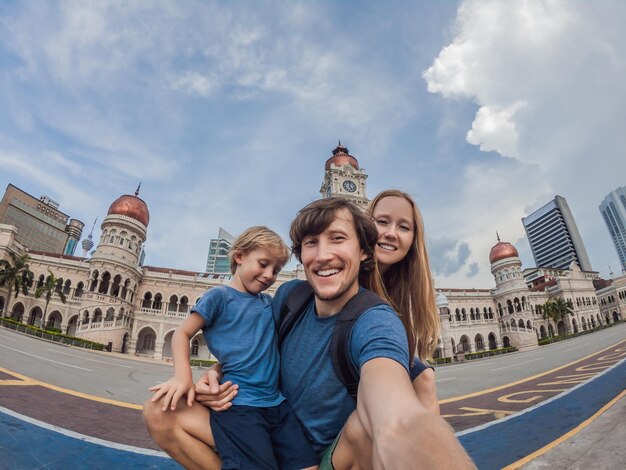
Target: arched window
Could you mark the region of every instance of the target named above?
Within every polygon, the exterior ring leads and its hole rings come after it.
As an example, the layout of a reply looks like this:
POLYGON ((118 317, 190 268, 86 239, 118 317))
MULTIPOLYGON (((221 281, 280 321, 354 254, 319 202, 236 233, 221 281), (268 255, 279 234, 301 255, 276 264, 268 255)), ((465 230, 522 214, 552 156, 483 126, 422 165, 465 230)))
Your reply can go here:
POLYGON ((475 337, 475 343, 476 351, 483 351, 484 349, 484 344, 482 335, 478 334, 475 337))
POLYGON ((99 273, 97 270, 94 270, 92 276, 91 284, 89 288, 89 291, 94 292, 96 288, 98 283, 99 273))
POLYGON ((182 296, 184 297, 181 297, 180 302, 178 308, 178 312, 184 313, 187 312, 188 308, 188 299, 186 296, 182 296))
POLYGON ((65 295, 69 295, 71 287, 71 280, 69 279, 67 279, 64 284, 63 291, 63 292, 65 295))
POLYGON ((152 308, 152 296, 151 292, 147 291, 144 295, 141 307, 144 308, 152 308))
POLYGON ((157 310, 161 310, 163 305, 162 302, 162 296, 159 292, 155 295, 153 307, 152 308, 157 310))
POLYGON ((109 272, 105 272, 102 277, 102 281, 101 281, 99 290, 97 291, 101 294, 106 294, 108 293, 111 276, 109 272))
POLYGON ((194 339, 191 344, 191 356, 194 357, 198 357, 199 353, 199 347, 200 345, 198 339, 194 339))
POLYGON ((170 298, 168 306, 168 311, 172 312, 176 312, 177 310, 178 298, 176 295, 172 295, 170 298))

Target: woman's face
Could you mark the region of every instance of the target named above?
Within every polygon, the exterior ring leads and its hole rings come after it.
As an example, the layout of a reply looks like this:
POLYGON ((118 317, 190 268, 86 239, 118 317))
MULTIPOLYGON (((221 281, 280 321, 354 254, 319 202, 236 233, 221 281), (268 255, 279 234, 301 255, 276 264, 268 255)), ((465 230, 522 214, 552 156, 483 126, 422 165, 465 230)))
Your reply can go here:
POLYGON ((415 226, 412 206, 405 198, 396 196, 388 196, 378 201, 372 212, 378 231, 378 239, 375 251, 376 258, 378 262, 380 270, 384 273, 389 267, 405 258, 413 242, 415 230, 415 226))

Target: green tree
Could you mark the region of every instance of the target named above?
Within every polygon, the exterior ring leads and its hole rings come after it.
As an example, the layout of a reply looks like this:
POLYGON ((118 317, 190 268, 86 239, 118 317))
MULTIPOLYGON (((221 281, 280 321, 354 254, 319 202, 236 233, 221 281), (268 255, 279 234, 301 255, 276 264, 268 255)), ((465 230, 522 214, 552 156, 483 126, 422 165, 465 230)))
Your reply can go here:
POLYGON ((558 322, 562 320, 565 322, 566 317, 574 313, 569 303, 562 298, 558 297, 553 300, 549 300, 544 304, 543 311, 543 318, 553 322, 558 332, 558 322))
POLYGON ((45 300, 45 306, 44 310, 41 324, 41 328, 45 328, 45 320, 49 304, 54 294, 58 295, 62 303, 66 304, 66 296, 61 290, 57 290, 56 288, 58 280, 50 270, 48 270, 49 274, 45 280, 42 286, 38 287, 35 291, 35 298, 39 298, 43 296, 45 300))
POLYGON ((15 292, 16 299, 21 291, 26 296, 33 281, 33 274, 28 265, 30 258, 28 254, 18 255, 9 251, 9 260, 4 259, 0 260, 0 287, 8 286, 8 294, 6 303, 3 308, 2 315, 3 318, 9 306, 12 293, 15 292))

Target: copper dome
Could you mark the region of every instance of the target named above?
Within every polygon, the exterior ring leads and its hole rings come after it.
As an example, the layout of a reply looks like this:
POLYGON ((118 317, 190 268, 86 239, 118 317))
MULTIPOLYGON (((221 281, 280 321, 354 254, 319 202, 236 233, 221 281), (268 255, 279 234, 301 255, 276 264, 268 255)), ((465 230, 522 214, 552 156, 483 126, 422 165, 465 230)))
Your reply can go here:
POLYGON ((108 211, 108 215, 114 214, 127 216, 137 220, 147 227, 149 222, 149 212, 146 203, 139 197, 131 195, 123 195, 114 201, 111 205, 108 211))
POLYGON ((325 169, 327 172, 330 168, 330 165, 333 164, 336 166, 340 167, 346 164, 350 164, 352 166, 357 170, 359 170, 359 165, 357 160, 353 156, 349 155, 347 147, 342 146, 340 141, 338 145, 333 151, 333 156, 326 161, 325 165, 325 169))
POLYGON ((489 259, 491 264, 503 259, 513 257, 519 257, 518 252, 514 246, 508 242, 497 241, 499 242, 491 248, 489 259))

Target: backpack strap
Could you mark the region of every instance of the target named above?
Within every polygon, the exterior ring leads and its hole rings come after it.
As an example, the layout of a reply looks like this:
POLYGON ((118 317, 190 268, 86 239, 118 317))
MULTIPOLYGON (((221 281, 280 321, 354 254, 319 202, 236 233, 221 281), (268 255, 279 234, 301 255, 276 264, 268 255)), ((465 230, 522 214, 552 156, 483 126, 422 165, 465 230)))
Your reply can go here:
POLYGON ((356 400, 357 398, 359 379, 359 374, 350 358, 350 341, 352 330, 357 320, 364 312, 373 307, 385 303, 379 296, 368 290, 360 290, 354 297, 349 300, 340 313, 334 328, 330 346, 330 352, 334 371, 338 378, 345 386, 350 396, 356 400))
POLYGON ((282 343, 297 321, 302 315, 313 297, 313 291, 308 282, 301 282, 294 287, 289 293, 281 309, 278 328, 278 346, 280 347, 282 343))

